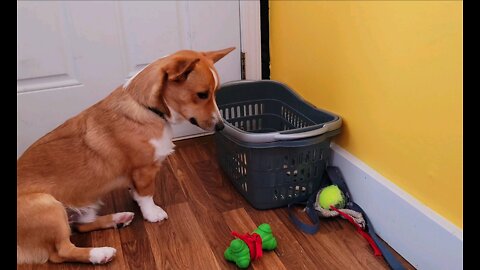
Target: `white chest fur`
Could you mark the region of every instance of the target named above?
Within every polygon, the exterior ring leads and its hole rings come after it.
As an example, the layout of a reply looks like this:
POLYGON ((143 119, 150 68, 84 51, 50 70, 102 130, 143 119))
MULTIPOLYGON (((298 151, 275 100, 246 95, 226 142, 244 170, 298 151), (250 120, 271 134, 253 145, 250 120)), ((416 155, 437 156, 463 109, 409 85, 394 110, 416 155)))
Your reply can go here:
POLYGON ((174 152, 174 148, 175 146, 172 142, 172 134, 171 130, 169 126, 165 126, 164 132, 160 138, 153 138, 149 140, 149 143, 153 146, 154 150, 154 158, 153 156, 154 161, 158 161, 160 162, 164 160, 167 156, 174 152))

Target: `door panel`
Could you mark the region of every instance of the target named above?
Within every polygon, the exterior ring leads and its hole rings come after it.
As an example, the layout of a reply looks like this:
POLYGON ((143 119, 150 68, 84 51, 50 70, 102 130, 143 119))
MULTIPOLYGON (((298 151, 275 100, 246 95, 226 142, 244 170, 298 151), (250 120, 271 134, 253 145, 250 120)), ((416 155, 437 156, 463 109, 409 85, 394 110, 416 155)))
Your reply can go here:
MULTIPOLYGON (((240 40, 239 1, 202 2, 172 1, 65 1, 59 2, 41 1, 17 2, 17 157, 33 142, 69 118, 97 102, 123 83, 146 65, 159 58, 180 49, 213 50, 234 46, 238 48, 216 64, 222 82, 240 79, 240 40)), ((197 127, 186 122, 173 127, 174 137, 177 138, 205 132, 197 127)))

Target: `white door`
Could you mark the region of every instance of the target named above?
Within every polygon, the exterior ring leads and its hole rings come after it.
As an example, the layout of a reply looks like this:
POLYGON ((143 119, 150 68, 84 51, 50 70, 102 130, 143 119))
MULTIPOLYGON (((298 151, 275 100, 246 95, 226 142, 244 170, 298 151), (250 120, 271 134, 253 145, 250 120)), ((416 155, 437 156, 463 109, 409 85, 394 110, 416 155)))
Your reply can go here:
MULTIPOLYGON (((181 49, 208 50, 215 50, 233 46, 238 48, 216 64, 222 83, 240 79, 240 36, 239 1, 121 1, 117 2, 109 1, 30 1, 17 3, 17 157, 36 140, 69 118, 77 114, 106 96, 118 86, 124 83, 127 79, 153 60, 181 49)), ((187 122, 174 127, 174 137, 179 138, 204 132, 187 122)))

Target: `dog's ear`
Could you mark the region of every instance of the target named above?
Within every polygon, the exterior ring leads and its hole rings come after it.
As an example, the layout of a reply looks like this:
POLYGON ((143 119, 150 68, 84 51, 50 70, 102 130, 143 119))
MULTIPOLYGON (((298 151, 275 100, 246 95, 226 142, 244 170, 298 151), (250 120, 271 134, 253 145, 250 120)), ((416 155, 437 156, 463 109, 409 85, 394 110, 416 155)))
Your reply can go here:
POLYGON ((161 112, 165 115, 169 117, 171 116, 170 112, 167 106, 163 97, 163 93, 167 78, 166 72, 160 68, 154 65, 150 65, 133 77, 130 82, 124 85, 124 89, 139 103, 143 105, 144 107, 154 109, 161 112))
POLYGON ((214 64, 216 62, 235 49, 235 47, 231 47, 225 49, 214 51, 204 52, 204 55, 208 58, 212 60, 213 60, 214 64))
POLYGON ((168 76, 168 80, 173 81, 181 82, 187 79, 188 75, 194 68, 196 64, 200 59, 196 58, 181 56, 176 56, 171 58, 163 69, 168 76))
POLYGON ((161 70, 159 78, 151 92, 152 95, 150 99, 155 104, 155 108, 161 112, 168 117, 170 117, 171 113, 167 105, 163 96, 165 87, 167 83, 167 79, 169 81, 181 82, 186 80, 189 74, 194 68, 196 64, 199 60, 199 58, 190 58, 182 56, 175 56, 168 60, 169 61, 161 70))

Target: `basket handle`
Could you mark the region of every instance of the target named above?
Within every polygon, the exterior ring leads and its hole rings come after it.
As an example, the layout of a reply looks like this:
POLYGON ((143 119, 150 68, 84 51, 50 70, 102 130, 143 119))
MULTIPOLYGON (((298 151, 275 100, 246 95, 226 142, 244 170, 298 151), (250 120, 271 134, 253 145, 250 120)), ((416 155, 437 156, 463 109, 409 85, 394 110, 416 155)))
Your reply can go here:
POLYGON ((329 131, 335 130, 341 127, 341 118, 338 118, 338 119, 332 122, 326 123, 320 128, 303 132, 299 133, 284 134, 280 133, 274 135, 275 140, 292 140, 311 137, 320 135, 325 133, 329 131))

